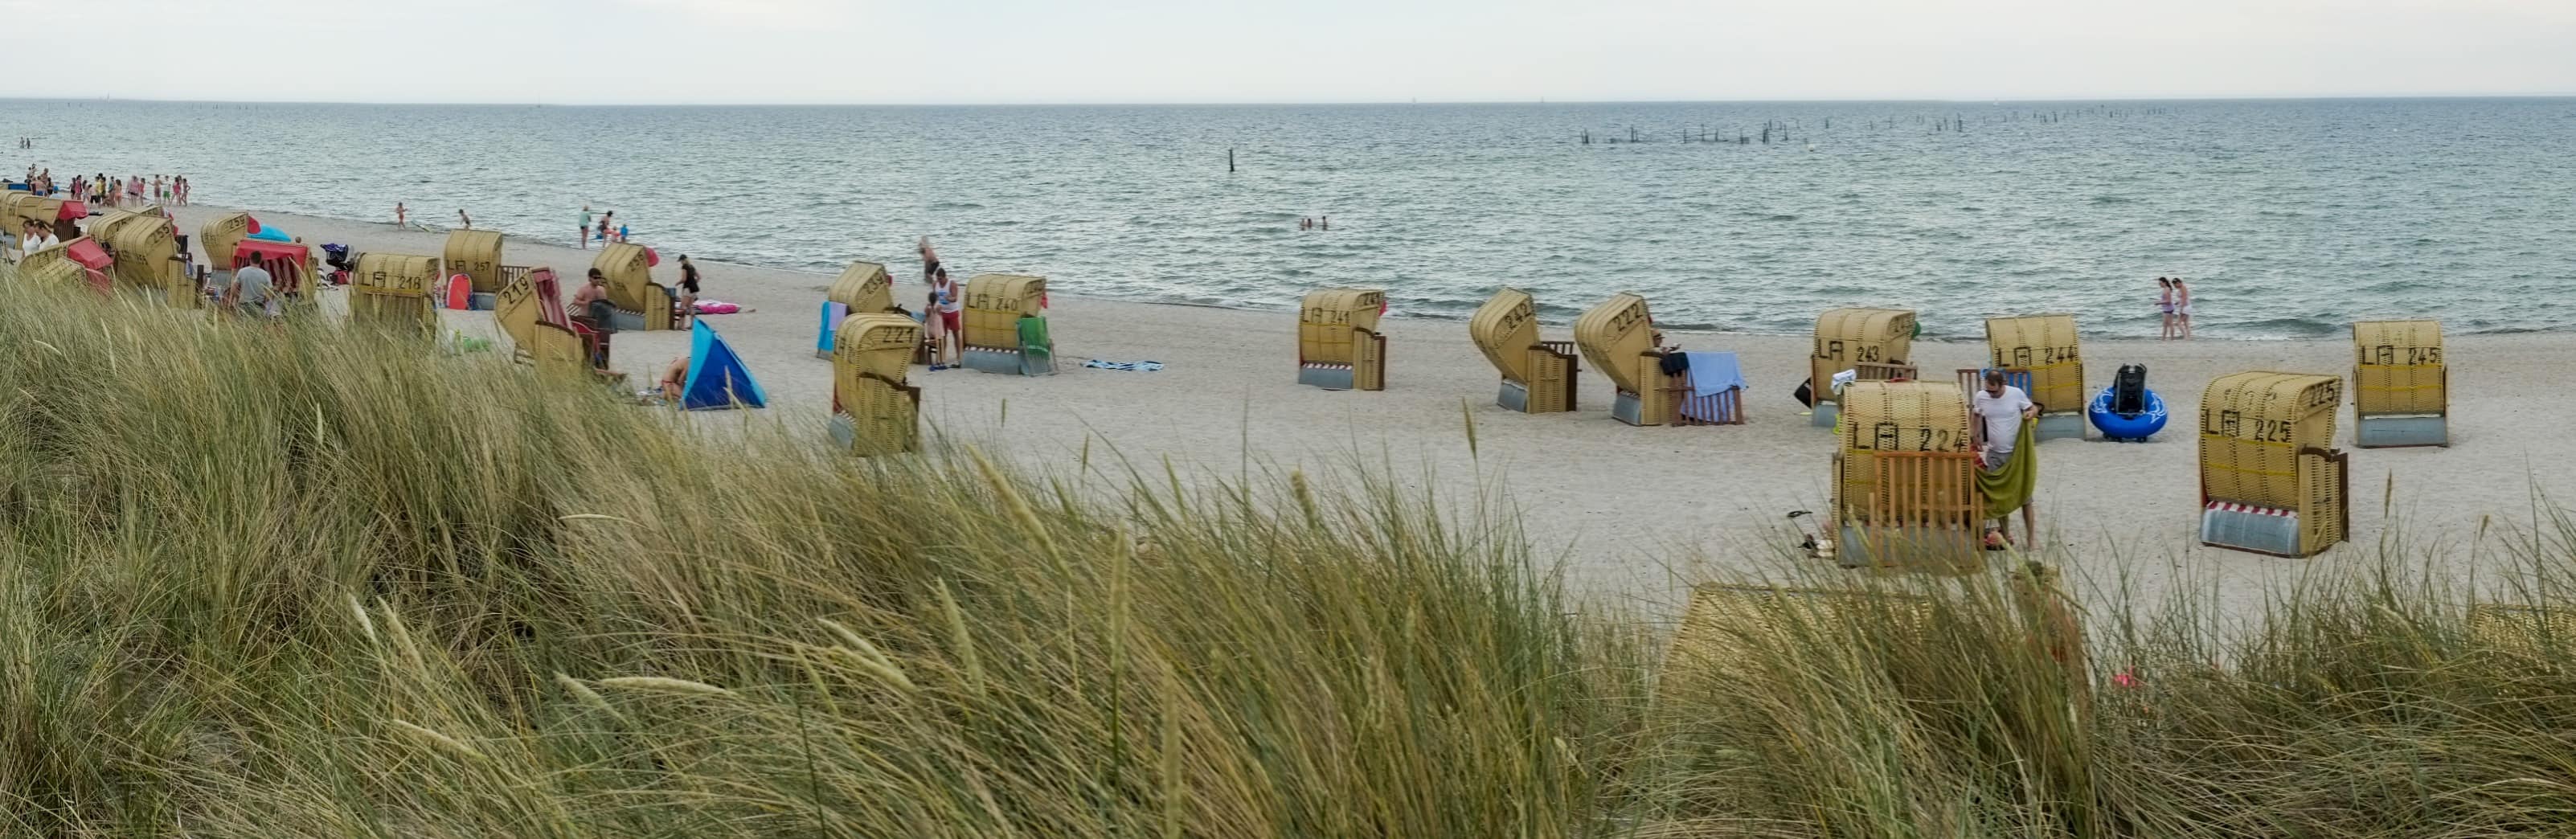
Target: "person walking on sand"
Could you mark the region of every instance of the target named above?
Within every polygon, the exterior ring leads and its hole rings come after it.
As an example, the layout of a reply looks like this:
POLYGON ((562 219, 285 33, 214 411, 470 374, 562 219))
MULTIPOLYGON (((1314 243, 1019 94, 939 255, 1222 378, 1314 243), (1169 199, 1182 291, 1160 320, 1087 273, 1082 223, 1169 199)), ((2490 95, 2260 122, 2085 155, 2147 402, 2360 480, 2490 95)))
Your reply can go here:
POLYGON ((2176 334, 2176 319, 2172 281, 2168 278, 2159 276, 2156 280, 2159 290, 2157 309, 2160 314, 2162 326, 2159 340, 2172 340, 2176 334))
POLYGON ((586 204, 582 209, 579 223, 576 234, 577 246, 586 250, 589 243, 589 233, 594 218, 592 208, 586 204))
POLYGON ((473 228, 470 217, 464 209, 460 208, 457 212, 460 222, 461 228, 465 230, 472 230, 473 228))
MULTIPOLYGON (((2008 385, 2002 370, 1985 371, 1982 388, 1973 395, 1971 410, 1976 419, 1971 428, 1982 468, 1988 472, 2001 471, 2017 445, 2023 420, 2038 417, 2039 409, 2020 388, 2008 385)), ((2020 509, 2029 537, 2036 538, 2033 504, 2026 504, 2020 509)), ((1995 520, 2005 544, 2011 542, 2009 515, 1995 520)))
POLYGON ((682 254, 678 259, 681 276, 678 284, 681 316, 677 327, 683 329, 687 329, 696 315, 696 302, 699 296, 701 287, 701 273, 686 254, 682 254))
POLYGON ((2180 277, 2174 277, 2171 284, 2175 295, 2175 314, 2180 340, 2190 340, 2192 336, 2193 299, 2191 291, 2180 277))

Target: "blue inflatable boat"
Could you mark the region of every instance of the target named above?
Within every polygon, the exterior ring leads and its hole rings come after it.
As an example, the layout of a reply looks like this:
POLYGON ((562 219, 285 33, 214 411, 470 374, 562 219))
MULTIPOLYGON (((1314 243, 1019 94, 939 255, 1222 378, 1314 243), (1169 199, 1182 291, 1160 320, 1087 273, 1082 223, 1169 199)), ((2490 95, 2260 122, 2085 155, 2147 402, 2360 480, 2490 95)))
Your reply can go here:
POLYGON ((2114 388, 2103 388, 2086 410, 2090 421, 2107 439, 2115 441, 2140 442, 2147 440, 2164 427, 2168 420, 2167 410, 2159 395, 2151 389, 2143 390, 2143 411, 2128 414, 2118 413, 2113 410, 2114 388))

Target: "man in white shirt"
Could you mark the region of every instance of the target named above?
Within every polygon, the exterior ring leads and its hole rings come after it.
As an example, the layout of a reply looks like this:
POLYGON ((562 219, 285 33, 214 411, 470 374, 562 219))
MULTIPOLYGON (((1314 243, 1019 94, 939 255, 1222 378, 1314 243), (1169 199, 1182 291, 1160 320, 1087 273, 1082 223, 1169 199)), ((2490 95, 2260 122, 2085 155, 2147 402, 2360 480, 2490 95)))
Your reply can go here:
MULTIPOLYGON (((1987 370, 1983 377, 1983 387, 1973 394, 1971 408, 1976 421, 1972 426, 1982 467, 1989 472, 2000 471, 2015 449, 2023 421, 2037 416, 2040 410, 2021 389, 2008 385, 2002 370, 1987 370)), ((2021 509, 2026 531, 2036 538, 2034 515, 2031 505, 2025 504, 2021 509)), ((2010 542, 2009 518, 1995 522, 2005 542, 2010 542)))

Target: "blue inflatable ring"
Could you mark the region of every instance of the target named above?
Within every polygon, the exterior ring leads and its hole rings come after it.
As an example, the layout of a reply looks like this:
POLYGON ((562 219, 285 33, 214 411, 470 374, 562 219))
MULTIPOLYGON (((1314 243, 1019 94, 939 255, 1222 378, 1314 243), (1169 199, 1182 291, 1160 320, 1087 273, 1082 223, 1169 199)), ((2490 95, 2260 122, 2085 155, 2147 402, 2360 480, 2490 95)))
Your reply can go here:
POLYGON ((2168 421, 2167 410, 2159 395, 2150 389, 2144 392, 2144 413, 2125 415, 2111 411, 2112 388, 2103 388, 2090 404, 2087 413, 2092 424, 2110 440, 2143 441, 2160 431, 2168 421))

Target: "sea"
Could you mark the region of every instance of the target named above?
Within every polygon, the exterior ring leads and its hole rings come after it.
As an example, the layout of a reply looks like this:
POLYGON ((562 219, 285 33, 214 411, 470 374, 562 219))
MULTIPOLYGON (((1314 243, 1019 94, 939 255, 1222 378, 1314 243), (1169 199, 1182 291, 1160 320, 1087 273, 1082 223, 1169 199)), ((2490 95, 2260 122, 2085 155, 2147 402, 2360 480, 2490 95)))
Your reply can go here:
POLYGON ((1828 307, 1916 308, 1929 338, 1978 336, 1986 316, 2072 311, 2090 334, 2154 335, 2156 276, 2182 276, 2195 291, 2199 335, 2265 340, 2342 335, 2352 319, 2439 317, 2454 334, 2576 328, 2576 98, 2058 102, 1600 103, 991 107, 613 107, 0 101, 0 132, 31 140, 17 155, 67 181, 72 173, 187 174, 201 203, 390 223, 398 200, 420 221, 445 226, 463 208, 479 227, 570 243, 583 208, 615 212, 637 241, 710 260, 828 273, 855 259, 885 262, 913 281, 915 236, 929 235, 956 270, 1042 273, 1061 294, 1228 307, 1292 307, 1305 291, 1335 285, 1386 289, 1394 317, 1463 318, 1500 286, 1529 290, 1557 323, 1621 290, 1643 294, 1664 326, 1799 335, 1828 307))

